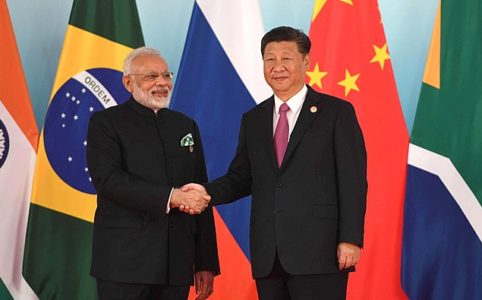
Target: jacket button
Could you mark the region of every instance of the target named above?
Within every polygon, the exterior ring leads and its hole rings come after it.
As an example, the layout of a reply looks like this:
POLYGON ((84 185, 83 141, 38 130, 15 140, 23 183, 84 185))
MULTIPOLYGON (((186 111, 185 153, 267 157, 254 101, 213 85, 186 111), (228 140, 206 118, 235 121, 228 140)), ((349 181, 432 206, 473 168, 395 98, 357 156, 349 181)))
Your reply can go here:
POLYGON ((283 184, 281 183, 279 183, 275 186, 278 188, 284 187, 283 186, 283 184))

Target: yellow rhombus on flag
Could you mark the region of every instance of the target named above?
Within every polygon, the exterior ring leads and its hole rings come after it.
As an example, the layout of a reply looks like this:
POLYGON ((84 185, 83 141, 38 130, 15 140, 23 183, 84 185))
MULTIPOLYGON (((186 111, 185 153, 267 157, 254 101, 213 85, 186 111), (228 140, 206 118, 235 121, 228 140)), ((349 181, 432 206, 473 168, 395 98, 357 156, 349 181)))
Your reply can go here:
POLYGON ((130 96, 121 83, 123 60, 131 50, 144 44, 135 0, 116 1, 112 0, 84 0, 74 1, 56 76, 52 90, 49 106, 40 140, 34 181, 25 252, 24 276, 41 299, 97 299, 95 280, 89 276, 92 244, 92 223, 96 206, 96 192, 91 182, 86 162, 86 139, 88 122, 92 113, 126 101, 130 96))

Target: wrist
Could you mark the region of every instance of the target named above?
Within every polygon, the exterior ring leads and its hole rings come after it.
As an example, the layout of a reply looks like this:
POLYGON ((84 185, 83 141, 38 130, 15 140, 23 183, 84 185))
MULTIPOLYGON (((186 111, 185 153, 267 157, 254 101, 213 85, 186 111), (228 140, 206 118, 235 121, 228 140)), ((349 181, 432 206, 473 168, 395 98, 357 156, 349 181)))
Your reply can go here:
POLYGON ((175 208, 179 207, 182 203, 181 202, 181 192, 179 189, 175 188, 174 187, 172 194, 171 200, 170 202, 170 206, 171 208, 175 208))

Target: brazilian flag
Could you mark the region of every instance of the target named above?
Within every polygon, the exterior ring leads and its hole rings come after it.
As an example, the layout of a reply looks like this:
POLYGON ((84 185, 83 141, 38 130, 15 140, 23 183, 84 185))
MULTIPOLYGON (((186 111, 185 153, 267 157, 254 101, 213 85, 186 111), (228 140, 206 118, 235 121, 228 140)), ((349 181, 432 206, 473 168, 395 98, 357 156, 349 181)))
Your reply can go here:
POLYGON ((96 204, 96 192, 91 182, 86 161, 86 139, 88 123, 92 113, 123 102, 129 98, 129 94, 121 84, 123 60, 130 51, 144 44, 137 8, 134 0, 74 0, 46 117, 39 144, 27 233, 23 274, 40 299, 97 299, 95 280, 89 276, 91 256, 92 225, 96 204))

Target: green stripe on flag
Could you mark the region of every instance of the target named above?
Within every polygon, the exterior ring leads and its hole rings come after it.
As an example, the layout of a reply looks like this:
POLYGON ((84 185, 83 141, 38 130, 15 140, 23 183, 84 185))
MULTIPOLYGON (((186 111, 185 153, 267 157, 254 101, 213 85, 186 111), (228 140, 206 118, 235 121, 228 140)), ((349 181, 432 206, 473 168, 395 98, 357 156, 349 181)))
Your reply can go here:
POLYGON ((440 90, 423 83, 411 138, 412 143, 447 157, 450 159, 482 205, 482 177, 479 173, 482 169, 482 69, 482 37, 482 22, 480 22, 480 10, 472 8, 481 6, 479 0, 468 0, 454 9, 448 6, 443 0, 441 10, 442 16, 441 33, 440 90))
MULTIPOLYGON (((72 180, 57 172, 65 166, 54 166, 54 156, 59 154, 58 150, 67 147, 81 156, 85 156, 85 147, 80 143, 76 143, 78 136, 60 143, 54 142, 54 138, 47 141, 41 136, 39 145, 25 249, 23 273, 26 280, 41 299, 97 299, 95 279, 89 275, 91 262, 93 225, 89 221, 93 216, 92 206, 95 202, 95 196, 82 191, 72 184, 72 180), (51 149, 47 156, 47 144, 51 149)), ((125 90, 119 91, 120 85, 109 85, 114 80, 120 80, 122 62, 131 48, 143 45, 142 33, 136 6, 134 0, 74 0, 71 16, 55 80, 49 109, 49 113, 58 109, 65 109, 83 113, 80 106, 73 108, 70 102, 57 101, 55 96, 60 88, 72 89, 71 79, 80 72, 94 70, 98 71, 98 80, 107 84, 106 88, 111 92, 126 93, 125 90)), ((50 134, 56 135, 52 119, 46 118, 44 126, 44 133, 51 129, 50 134)), ((85 170, 74 171, 77 176, 86 178, 85 170)), ((94 99, 87 97, 81 101, 102 101, 98 98, 94 99)), ((88 129, 84 127, 78 129, 77 133, 81 132, 88 129)))
POLYGON ((32 203, 29 214, 29 222, 35 225, 28 227, 25 252, 30 254, 24 258, 23 274, 27 281, 37 293, 40 299, 97 299, 95 279, 89 275, 91 256, 90 246, 86 249, 83 245, 92 245, 92 224, 36 205, 32 203), (38 270, 50 275, 48 280, 41 276, 37 277, 38 270))
POLYGON ((84 0, 82 1, 74 1, 72 12, 70 17, 69 24, 81 28, 90 32, 104 37, 110 40, 127 46, 133 48, 137 48, 144 45, 144 42, 136 4, 134 0, 104 0, 100 1, 96 0, 84 0))
POLYGON ((13 300, 13 299, 5 285, 1 279, 0 280, 0 300, 13 300))

